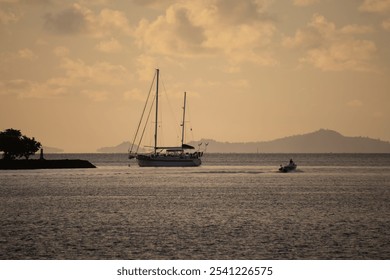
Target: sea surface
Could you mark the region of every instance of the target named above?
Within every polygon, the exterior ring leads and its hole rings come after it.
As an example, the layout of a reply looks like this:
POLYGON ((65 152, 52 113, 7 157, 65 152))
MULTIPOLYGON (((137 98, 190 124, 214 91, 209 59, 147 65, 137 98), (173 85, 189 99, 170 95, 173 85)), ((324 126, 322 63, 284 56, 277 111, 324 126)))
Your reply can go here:
POLYGON ((96 169, 32 170, 0 170, 0 259, 201 259, 266 259, 275 260, 298 259, 390 259, 390 154, 205 154, 202 166, 193 168, 140 168, 124 154, 52 154, 45 158, 71 158, 86 159, 97 165, 96 169), (298 165, 296 172, 282 174, 277 171, 280 164, 286 164, 291 156, 298 165))

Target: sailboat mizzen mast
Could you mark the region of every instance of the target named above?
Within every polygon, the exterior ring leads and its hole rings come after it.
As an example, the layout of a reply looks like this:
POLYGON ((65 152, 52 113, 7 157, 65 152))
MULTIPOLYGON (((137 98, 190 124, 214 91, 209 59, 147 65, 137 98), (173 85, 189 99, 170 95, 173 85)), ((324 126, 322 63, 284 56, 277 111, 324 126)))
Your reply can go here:
POLYGON ((183 147, 184 142, 185 126, 185 121, 186 105, 186 92, 184 92, 184 101, 183 112, 182 127, 182 131, 181 146, 183 147))
POLYGON ((157 152, 158 138, 158 100, 159 82, 159 69, 156 69, 156 95, 155 100, 156 104, 155 119, 155 125, 154 146, 154 154, 158 153, 157 152))

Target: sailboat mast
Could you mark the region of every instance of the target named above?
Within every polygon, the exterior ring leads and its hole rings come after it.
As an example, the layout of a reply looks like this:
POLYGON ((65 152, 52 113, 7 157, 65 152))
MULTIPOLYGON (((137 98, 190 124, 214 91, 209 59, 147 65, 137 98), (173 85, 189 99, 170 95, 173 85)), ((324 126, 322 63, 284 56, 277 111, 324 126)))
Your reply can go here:
POLYGON ((186 104, 186 92, 184 92, 184 98, 183 113, 182 128, 182 133, 181 144, 183 147, 184 141, 185 125, 185 120, 186 104))
POLYGON ((157 150, 158 132, 158 100, 159 82, 159 69, 156 69, 156 97, 155 102, 156 100, 155 120, 155 125, 154 146, 154 154, 156 154, 157 150))

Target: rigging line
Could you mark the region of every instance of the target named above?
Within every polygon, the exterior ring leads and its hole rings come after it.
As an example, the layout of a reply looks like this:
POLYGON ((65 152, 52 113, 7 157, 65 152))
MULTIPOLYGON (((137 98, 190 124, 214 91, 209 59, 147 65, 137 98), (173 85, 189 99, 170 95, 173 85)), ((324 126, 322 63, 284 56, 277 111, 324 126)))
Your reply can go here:
MULTIPOLYGON (((170 112, 173 117, 176 124, 180 122, 177 122, 178 119, 177 116, 172 108, 172 105, 169 98, 168 99, 168 94, 163 80, 161 78, 161 81, 163 88, 165 94, 164 95, 167 101, 168 106, 170 110, 170 112)), ((179 139, 179 137, 180 133, 179 133, 177 125, 174 125, 175 133, 178 139, 179 139)))
POLYGON ((136 153, 138 153, 138 150, 140 146, 146 129, 147 125, 148 122, 153 108, 154 103, 156 99, 155 95, 154 97, 149 111, 145 124, 145 125, 142 132, 139 142, 137 146, 137 150, 136 153))
MULTIPOLYGON (((134 136, 133 140, 129 153, 132 153, 133 147, 141 125, 144 115, 147 104, 151 93, 156 76, 156 74, 155 74, 152 81, 147 98, 144 106, 140 121, 139 122, 136 132, 134 136)), ((139 148, 138 146, 136 153, 137 153, 139 148)))

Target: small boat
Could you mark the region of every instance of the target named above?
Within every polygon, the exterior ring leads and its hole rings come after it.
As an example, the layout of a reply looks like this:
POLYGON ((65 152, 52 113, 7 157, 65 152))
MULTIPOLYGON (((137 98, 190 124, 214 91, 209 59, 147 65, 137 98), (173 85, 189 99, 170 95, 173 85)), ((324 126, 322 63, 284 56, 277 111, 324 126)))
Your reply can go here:
MULTIPOLYGON (((158 101, 159 93, 159 69, 156 69, 155 78, 152 83, 156 80, 156 92, 152 103, 155 105, 154 140, 153 152, 140 154, 138 152, 138 148, 141 143, 143 132, 140 138, 140 141, 137 146, 137 151, 132 152, 134 145, 144 114, 142 116, 131 148, 129 152, 129 159, 135 158, 137 160, 139 167, 193 167, 200 166, 202 162, 201 159, 204 151, 200 151, 200 147, 202 143, 197 146, 199 146, 198 151, 189 151, 195 149, 195 147, 184 143, 185 116, 186 102, 186 92, 184 92, 184 96, 183 117, 181 125, 182 129, 181 145, 167 147, 158 145, 158 113, 159 105, 158 101)), ((145 113, 146 103, 145 105, 144 111, 145 113)), ((149 95, 147 101, 148 103, 149 95)))
POLYGON ((290 172, 296 170, 297 166, 292 160, 293 159, 291 159, 288 165, 282 166, 284 165, 280 165, 279 171, 282 172, 287 173, 285 172, 290 172))

